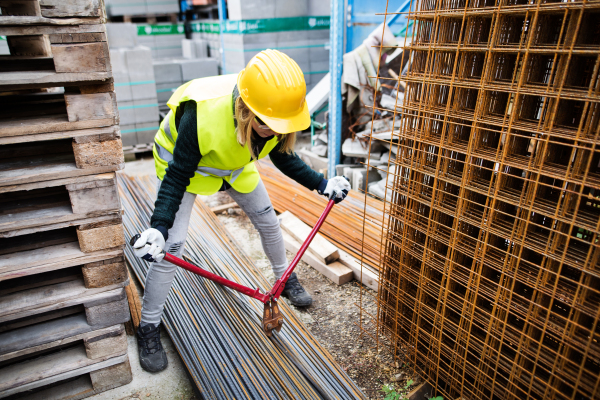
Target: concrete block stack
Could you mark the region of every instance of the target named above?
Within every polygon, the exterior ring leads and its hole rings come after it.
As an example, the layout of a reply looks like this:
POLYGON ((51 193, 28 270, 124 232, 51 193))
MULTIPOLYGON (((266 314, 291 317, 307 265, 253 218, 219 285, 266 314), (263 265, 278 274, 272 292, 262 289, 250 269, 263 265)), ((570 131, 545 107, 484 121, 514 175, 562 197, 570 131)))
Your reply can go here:
POLYGON ((182 48, 183 58, 187 59, 204 58, 208 58, 208 43, 206 40, 199 38, 195 38, 191 39, 182 39, 182 48))
POLYGON ((130 318, 125 288, 129 283, 123 252, 125 242, 115 172, 124 166, 118 113, 104 22, 104 9, 95 0, 46 0, 38 2, 34 0, 22 7, 16 2, 0 2, 0 35, 7 37, 9 54, 3 57, 0 77, 0 214, 0 398, 41 399, 80 399, 130 382, 132 378, 123 323, 130 318))
POLYGON ((169 112, 166 103, 176 89, 184 83, 194 79, 205 77, 218 75, 218 60, 210 58, 200 58, 196 59, 160 60, 153 61, 154 73, 156 82, 158 102, 160 110, 164 112, 169 112))
POLYGON ((120 116, 123 145, 126 152, 133 152, 145 150, 152 143, 159 124, 159 115, 157 95, 151 51, 148 47, 137 45, 137 27, 130 23, 114 23, 107 25, 108 36, 116 94, 120 116))
POLYGON ((323 7, 318 8, 309 1, 284 2, 273 0, 254 0, 250 1, 234 0, 228 2, 229 16, 231 20, 227 22, 223 36, 225 59, 224 73, 236 73, 243 69, 251 58, 259 52, 268 48, 277 49, 285 53, 295 60, 304 72, 308 90, 315 86, 328 71, 329 67, 329 16, 309 15, 316 12, 325 12, 323 7))
POLYGON ((220 37, 220 29, 219 22, 214 20, 201 20, 192 23, 192 39, 201 39, 207 42, 208 50, 208 57, 217 59, 219 62, 219 67, 221 67, 220 63, 221 59, 221 54, 220 50, 221 46, 220 37))
POLYGON ((179 58, 183 57, 182 46, 182 41, 185 37, 183 24, 161 23, 163 24, 137 24, 138 44, 146 46, 151 49, 152 59, 175 58, 179 58))
POLYGON ((178 2, 175 0, 105 0, 107 13, 110 17, 125 16, 140 16, 156 14, 166 14, 177 13, 180 11, 178 2))

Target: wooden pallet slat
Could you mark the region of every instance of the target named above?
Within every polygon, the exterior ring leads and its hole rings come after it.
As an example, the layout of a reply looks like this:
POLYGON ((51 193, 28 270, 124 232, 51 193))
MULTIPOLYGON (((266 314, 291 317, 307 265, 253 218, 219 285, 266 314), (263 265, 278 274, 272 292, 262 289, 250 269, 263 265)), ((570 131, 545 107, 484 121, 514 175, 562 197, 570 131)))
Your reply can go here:
POLYGON ((126 354, 114 357, 107 357, 98 361, 88 359, 84 349, 80 347, 75 347, 60 353, 57 353, 24 363, 11 366, 9 371, 1 371, 5 373, 4 378, 0 378, 0 398, 27 391, 88 373, 124 363, 129 360, 126 354))
POLYGON ((82 225, 110 220, 120 213, 121 206, 116 187, 115 173, 104 174, 87 176, 78 183, 34 189, 30 188, 18 191, 0 193, 0 237, 12 237, 34 232, 40 232, 69 226, 82 225))
POLYGON ((18 397, 22 400, 79 400, 129 383, 133 378, 128 358, 123 362, 106 367, 91 371, 74 380, 70 380, 63 383, 59 383, 40 391, 35 392, 31 394, 22 394, 18 397))
POLYGON ((109 315, 113 318, 120 321, 125 318, 125 321, 129 319, 129 314, 126 296, 123 287, 127 285, 128 281, 123 282, 101 288, 86 288, 82 278, 77 277, 73 280, 26 290, 17 293, 13 293, 0 297, 2 308, 0 312, 0 322, 6 322, 77 305, 84 305, 88 322, 92 325, 97 324, 106 319, 106 310, 110 309, 109 315))
POLYGON ((13 27, 5 28, 0 25, 0 35, 6 35, 10 54, 0 56, 0 87, 5 90, 16 90, 29 87, 71 86, 87 81, 101 83, 109 81, 111 77, 111 68, 108 45, 105 30, 99 27, 93 32, 71 30, 67 32, 63 29, 42 29, 41 32, 34 29, 24 30, 13 27))
POLYGON ((110 59, 108 54, 108 44, 105 42, 97 42, 93 43, 51 44, 51 51, 53 58, 56 73, 76 73, 99 72, 104 72, 111 71, 110 59))
MULTIPOLYGON (((92 326, 88 324, 85 314, 80 313, 68 316, 28 326, 8 332, 0 333, 0 361, 4 361, 56 347, 61 346, 80 340, 84 340, 89 341, 95 338, 103 338, 105 334, 113 334, 120 335, 124 329, 122 325, 112 325, 105 327, 92 326)), ((92 359, 97 358, 98 352, 94 351, 87 356, 92 359)), ((119 352, 120 348, 115 349, 119 352)))
POLYGON ((40 0, 36 1, 28 0, 1 0, 0 5, 2 12, 0 19, 0 25, 39 25, 37 24, 58 25, 98 24, 105 22, 104 2, 100 0, 40 0))
POLYGON ((99 174, 118 170, 123 167, 124 159, 121 149, 121 141, 120 134, 114 133, 78 137, 71 140, 42 141, 34 144, 30 143, 19 143, 8 146, 0 146, 0 187, 86 175, 99 174), (54 150, 49 149, 54 146, 54 150))
POLYGON ((7 254, 0 257, 0 279, 11 279, 81 265, 112 259, 120 256, 124 253, 121 247, 93 252, 85 253, 81 250, 77 241, 71 241, 71 242, 49 246, 7 254))

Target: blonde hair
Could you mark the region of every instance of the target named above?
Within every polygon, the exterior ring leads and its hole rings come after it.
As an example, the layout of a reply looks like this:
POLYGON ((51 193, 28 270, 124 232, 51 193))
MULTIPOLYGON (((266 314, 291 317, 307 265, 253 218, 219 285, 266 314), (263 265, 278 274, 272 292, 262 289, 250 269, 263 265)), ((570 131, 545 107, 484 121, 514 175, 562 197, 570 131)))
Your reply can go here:
MULTIPOLYGON (((252 145, 252 122, 255 117, 255 115, 247 106, 239 96, 235 102, 235 118, 237 122, 237 126, 236 130, 238 143, 242 146, 248 146, 252 159, 257 159, 258 155, 254 154, 254 149, 252 145)), ((278 141, 283 143, 280 148, 280 152, 289 154, 293 154, 296 138, 296 132, 292 132, 288 134, 283 134, 278 136, 278 141)))

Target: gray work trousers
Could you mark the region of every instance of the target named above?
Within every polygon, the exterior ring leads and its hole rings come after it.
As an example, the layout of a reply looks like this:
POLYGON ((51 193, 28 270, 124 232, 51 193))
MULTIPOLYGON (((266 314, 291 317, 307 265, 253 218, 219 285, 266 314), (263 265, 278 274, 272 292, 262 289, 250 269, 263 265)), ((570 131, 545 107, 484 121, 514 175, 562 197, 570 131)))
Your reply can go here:
MULTIPOLYGON (((288 265, 284 243, 278 220, 263 183, 260 179, 258 186, 250 193, 240 193, 231 188, 226 191, 246 214, 259 232, 264 252, 269 260, 276 279, 282 275, 288 265)), ((156 324, 160 323, 165 302, 176 272, 176 266, 163 260, 158 263, 152 263, 147 276, 143 301, 141 324, 156 324)), ((168 239, 165 245, 165 250, 181 259, 183 252, 191 214, 196 195, 189 192, 185 192, 172 227, 168 232, 168 239)), ((157 194, 162 181, 158 180, 157 194)))

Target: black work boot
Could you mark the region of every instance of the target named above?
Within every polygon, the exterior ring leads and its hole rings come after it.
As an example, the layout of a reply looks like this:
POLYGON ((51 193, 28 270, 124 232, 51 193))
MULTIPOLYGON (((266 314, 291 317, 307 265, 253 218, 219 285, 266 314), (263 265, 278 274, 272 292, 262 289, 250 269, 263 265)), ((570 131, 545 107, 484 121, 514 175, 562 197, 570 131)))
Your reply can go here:
POLYGON ((159 372, 167 368, 168 362, 167 357, 160 340, 160 325, 144 324, 146 325, 140 325, 137 332, 137 337, 140 363, 141 367, 148 372, 159 372))
POLYGON ((287 297, 293 306, 300 307, 304 307, 312 305, 312 298, 305 290, 301 285, 298 280, 296 273, 292 273, 289 278, 282 292, 282 296, 287 297))

